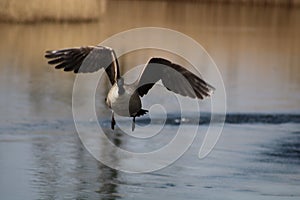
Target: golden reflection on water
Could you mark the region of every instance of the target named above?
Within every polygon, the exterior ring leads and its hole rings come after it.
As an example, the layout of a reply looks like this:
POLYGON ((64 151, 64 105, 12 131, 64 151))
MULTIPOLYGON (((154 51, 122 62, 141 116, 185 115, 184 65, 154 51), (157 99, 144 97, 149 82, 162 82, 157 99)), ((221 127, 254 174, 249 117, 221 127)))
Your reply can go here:
MULTIPOLYGON (((48 23, 40 24, 0 24, 1 41, 0 54, 0 76, 1 104, 6 104, 15 96, 22 99, 22 93, 26 96, 21 103, 30 104, 34 102, 39 106, 34 105, 35 112, 39 113, 44 109, 48 102, 56 102, 70 108, 71 97, 74 74, 56 72, 48 66, 44 57, 44 51, 48 49, 54 49, 77 46, 98 44, 112 35, 132 28, 148 26, 155 26, 173 29, 181 32, 193 38, 205 48, 215 61, 221 71, 226 87, 228 98, 228 109, 233 112, 240 111, 299 111, 300 66, 300 29, 299 24, 300 10, 276 7, 254 7, 217 4, 201 4, 196 2, 164 1, 108 1, 100 21, 95 23, 63 24, 48 23)), ((134 66, 127 65, 123 72, 134 66)), ((132 62, 126 61, 126 56, 122 60, 127 64, 132 62)), ((143 58, 147 56, 149 52, 145 52, 143 58)), ((10 112, 9 108, 0 108, 10 112)))

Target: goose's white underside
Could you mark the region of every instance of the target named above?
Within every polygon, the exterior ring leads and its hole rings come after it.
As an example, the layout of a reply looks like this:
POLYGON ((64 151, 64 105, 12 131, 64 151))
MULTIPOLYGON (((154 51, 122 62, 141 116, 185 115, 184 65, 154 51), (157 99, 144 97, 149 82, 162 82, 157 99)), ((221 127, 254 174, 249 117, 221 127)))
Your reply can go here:
MULTIPOLYGON (((115 113, 121 116, 131 117, 129 110, 129 103, 131 98, 134 91, 131 89, 125 88, 125 90, 124 94, 120 95, 119 95, 117 86, 113 86, 109 92, 107 98, 111 108, 115 113)), ((135 104, 131 106, 134 106, 137 113, 139 111, 141 107, 141 103, 139 98, 137 95, 137 100, 130 102, 135 104)))

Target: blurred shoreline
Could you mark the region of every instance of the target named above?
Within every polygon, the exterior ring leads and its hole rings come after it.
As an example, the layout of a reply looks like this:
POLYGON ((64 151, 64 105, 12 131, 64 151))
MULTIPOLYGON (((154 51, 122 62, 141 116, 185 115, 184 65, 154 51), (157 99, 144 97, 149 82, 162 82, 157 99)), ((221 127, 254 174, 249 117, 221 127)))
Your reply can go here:
POLYGON ((0 22, 21 23, 33 23, 49 21, 54 22, 86 22, 99 21, 105 12, 110 12, 108 4, 112 3, 114 4, 118 3, 122 4, 126 1, 133 4, 131 10, 126 10, 123 12, 130 12, 134 11, 135 5, 139 3, 152 2, 161 2, 169 6, 180 3, 185 4, 201 4, 220 5, 218 4, 227 5, 251 6, 280 7, 291 9, 292 8, 299 8, 300 4, 300 0, 194 0, 182 1, 174 0, 176 1, 164 0, 135 0, 131 1, 125 0, 114 0, 110 1, 104 0, 55 0, 49 1, 29 0, 25 1, 13 0, 0 0, 0 22))

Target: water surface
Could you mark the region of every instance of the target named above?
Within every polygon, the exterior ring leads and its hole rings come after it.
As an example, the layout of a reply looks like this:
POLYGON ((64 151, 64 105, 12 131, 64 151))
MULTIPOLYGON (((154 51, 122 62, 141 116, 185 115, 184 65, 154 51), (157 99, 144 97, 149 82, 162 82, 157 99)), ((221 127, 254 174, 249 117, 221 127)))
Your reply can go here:
MULTIPOLYGON (((300 140, 299 136, 300 88, 300 45, 299 10, 276 7, 249 7, 237 6, 159 1, 109 1, 106 5, 106 11, 98 23, 66 24, 0 24, 1 43, 0 50, 0 195, 3 199, 158 199, 167 198, 175 199, 299 199, 300 174, 299 165, 300 140), (215 61, 222 74, 227 94, 228 114, 223 133, 218 144, 209 156, 202 160, 198 159, 197 155, 204 136, 201 130, 190 149, 174 164, 162 170, 146 174, 127 174, 106 167, 97 161, 87 152, 78 138, 72 118, 72 91, 74 74, 59 72, 48 66, 43 56, 45 50, 71 46, 92 45, 99 43, 108 37, 121 31, 142 26, 156 26, 174 29, 192 37, 204 47, 215 61)), ((172 117, 167 122, 164 135, 160 135, 156 143, 149 144, 146 140, 139 143, 118 133, 110 136, 114 143, 137 152, 157 148, 169 141, 178 129, 175 107, 172 117)), ((152 52, 147 51, 121 57, 123 74, 134 66, 147 61, 152 52)), ((100 93, 97 105, 100 112, 108 112, 103 105, 104 94, 100 93)), ((185 125, 188 129, 200 125, 191 118, 185 125)), ((201 129, 206 129, 208 125, 204 114, 200 124, 201 129)), ((161 125, 159 119, 153 127, 161 125)), ((152 132, 149 126, 145 131, 152 132)), ((140 120, 139 124, 147 123, 140 120)))

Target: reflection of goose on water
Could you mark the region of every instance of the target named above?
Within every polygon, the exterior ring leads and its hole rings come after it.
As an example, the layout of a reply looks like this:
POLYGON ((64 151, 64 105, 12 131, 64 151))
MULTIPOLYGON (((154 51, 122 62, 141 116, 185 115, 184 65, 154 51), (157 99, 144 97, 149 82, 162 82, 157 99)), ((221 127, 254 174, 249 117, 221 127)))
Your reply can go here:
POLYGON ((108 47, 98 46, 87 46, 89 47, 70 48, 52 51, 46 51, 46 58, 50 59, 49 64, 55 65, 55 69, 64 69, 64 71, 73 71, 76 73, 83 73, 94 72, 104 67, 112 86, 106 98, 106 103, 112 111, 111 129, 114 129, 115 123, 114 112, 121 116, 133 117, 132 130, 133 131, 135 127, 135 118, 145 114, 149 111, 142 109, 140 97, 143 97, 153 87, 155 83, 161 80, 163 84, 167 89, 184 96, 188 96, 194 98, 202 99, 209 96, 213 93, 214 88, 196 75, 179 65, 173 63, 163 58, 152 58, 148 61, 138 79, 133 84, 125 84, 123 79, 120 74, 118 61, 114 50, 108 47))

